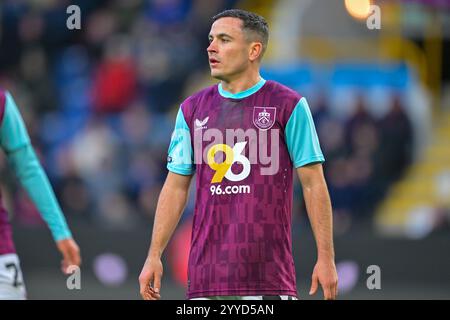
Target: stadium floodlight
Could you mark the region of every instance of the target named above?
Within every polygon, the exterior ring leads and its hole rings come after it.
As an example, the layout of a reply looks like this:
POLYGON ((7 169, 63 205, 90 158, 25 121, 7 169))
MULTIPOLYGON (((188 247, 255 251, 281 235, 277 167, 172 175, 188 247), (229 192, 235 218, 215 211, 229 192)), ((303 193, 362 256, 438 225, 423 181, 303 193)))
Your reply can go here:
POLYGON ((372 0, 345 0, 345 5, 346 9, 351 16, 357 19, 361 19, 361 20, 365 19, 370 15, 371 11, 372 0))

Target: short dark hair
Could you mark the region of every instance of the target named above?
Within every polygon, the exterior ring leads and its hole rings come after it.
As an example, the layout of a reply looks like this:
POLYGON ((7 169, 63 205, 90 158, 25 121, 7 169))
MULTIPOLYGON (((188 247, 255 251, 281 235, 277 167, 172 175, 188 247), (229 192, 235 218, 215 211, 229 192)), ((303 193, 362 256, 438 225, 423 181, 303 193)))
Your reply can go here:
POLYGON ((243 30, 252 32, 258 36, 263 45, 262 55, 264 53, 267 47, 269 35, 269 29, 267 21, 261 16, 252 12, 247 11, 239 9, 230 9, 222 12, 216 15, 212 19, 213 23, 218 20, 222 18, 228 17, 237 18, 243 22, 242 26, 243 30))

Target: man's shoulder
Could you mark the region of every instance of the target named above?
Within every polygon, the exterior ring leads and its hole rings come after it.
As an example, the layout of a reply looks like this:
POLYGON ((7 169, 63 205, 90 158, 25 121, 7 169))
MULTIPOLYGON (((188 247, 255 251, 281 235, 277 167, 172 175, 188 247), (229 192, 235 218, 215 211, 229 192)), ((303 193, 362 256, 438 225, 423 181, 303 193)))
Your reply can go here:
POLYGON ((290 100, 296 103, 297 102, 302 98, 302 95, 296 91, 291 88, 276 81, 272 80, 267 80, 267 90, 269 90, 273 96, 274 98, 290 100))
POLYGON ((200 100, 213 97, 217 95, 218 94, 217 85, 218 84, 214 84, 214 85, 209 86, 198 91, 194 93, 185 99, 182 103, 182 105, 189 106, 194 105, 200 100))

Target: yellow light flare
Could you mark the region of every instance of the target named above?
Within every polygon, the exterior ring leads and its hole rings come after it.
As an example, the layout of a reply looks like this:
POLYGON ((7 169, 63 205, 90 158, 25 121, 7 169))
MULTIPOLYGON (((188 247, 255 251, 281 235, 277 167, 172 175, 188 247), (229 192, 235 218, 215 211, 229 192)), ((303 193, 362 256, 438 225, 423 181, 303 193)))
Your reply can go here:
POLYGON ((372 1, 370 0, 345 0, 345 6, 349 14, 353 17, 357 19, 365 19, 369 16, 370 12, 370 6, 372 5, 372 1))

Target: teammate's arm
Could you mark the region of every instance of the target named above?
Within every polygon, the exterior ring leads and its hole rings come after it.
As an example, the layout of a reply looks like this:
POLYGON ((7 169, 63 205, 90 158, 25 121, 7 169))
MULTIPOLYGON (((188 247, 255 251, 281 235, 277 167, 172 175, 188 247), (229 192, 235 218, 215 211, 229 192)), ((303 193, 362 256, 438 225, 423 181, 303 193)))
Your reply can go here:
POLYGON ((169 172, 159 197, 154 222, 151 244, 145 264, 139 277, 140 289, 140 293, 143 299, 148 300, 153 300, 160 299, 161 280, 163 269, 161 258, 163 252, 179 221, 187 201, 190 182, 193 177, 190 175, 183 175, 169 172))
POLYGON ((0 146, 5 152, 12 168, 19 180, 21 184, 27 192, 43 218, 46 222, 50 230, 59 250, 63 256, 62 266, 62 270, 65 274, 69 265, 80 265, 81 260, 78 246, 73 239, 63 214, 60 208, 48 179, 35 153, 30 141, 25 125, 17 107, 11 95, 7 91, 5 95, 3 115, 0 124, 0 146))
POLYGON ((317 247, 317 255, 318 259, 313 271, 310 295, 315 294, 318 288, 320 282, 324 292, 324 298, 327 300, 336 298, 338 280, 334 258, 333 232, 332 211, 331 203, 326 183, 324 178, 322 164, 316 163, 297 168, 297 172, 301 182, 307 211, 314 235, 317 247))

